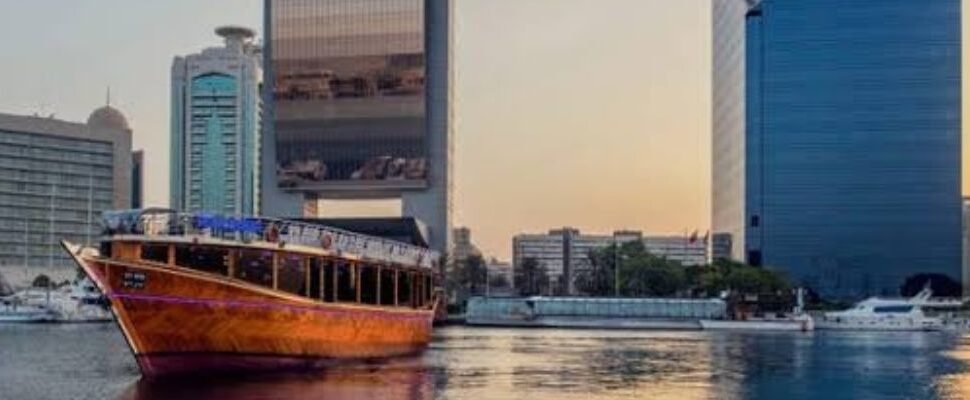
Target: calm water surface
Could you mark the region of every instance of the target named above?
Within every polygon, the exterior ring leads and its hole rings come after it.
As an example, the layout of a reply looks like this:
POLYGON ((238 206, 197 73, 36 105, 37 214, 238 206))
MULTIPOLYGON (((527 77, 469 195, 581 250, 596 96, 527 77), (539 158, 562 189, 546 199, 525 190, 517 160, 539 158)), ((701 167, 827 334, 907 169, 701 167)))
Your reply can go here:
POLYGON ((121 335, 114 325, 0 325, 0 399, 485 399, 937 399, 970 399, 970 338, 938 333, 744 333, 591 331, 587 330, 484 329, 455 327, 438 330, 431 348, 422 357, 381 364, 302 374, 279 374, 213 379, 142 381, 121 335))

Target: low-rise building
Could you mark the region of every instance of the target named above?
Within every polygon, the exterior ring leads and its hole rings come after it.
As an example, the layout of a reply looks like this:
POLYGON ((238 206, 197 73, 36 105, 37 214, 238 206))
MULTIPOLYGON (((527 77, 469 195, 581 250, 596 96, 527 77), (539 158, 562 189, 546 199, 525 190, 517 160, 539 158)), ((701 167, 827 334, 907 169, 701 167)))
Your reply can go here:
POLYGON ((60 239, 89 244, 100 234, 98 222, 102 211, 131 207, 132 133, 127 121, 120 111, 110 106, 104 106, 94 111, 85 123, 70 122, 47 117, 0 114, 0 272, 15 286, 27 285, 36 275, 45 274, 57 282, 75 278, 75 266, 59 245, 60 239))
POLYGON ((685 265, 701 265, 707 263, 708 257, 707 238, 699 238, 695 235, 685 236, 645 236, 639 231, 623 230, 617 231, 610 235, 582 234, 578 229, 567 227, 551 230, 546 234, 520 234, 513 237, 513 268, 520 268, 525 259, 533 258, 546 269, 552 283, 569 282, 568 288, 564 288, 567 295, 575 292, 574 284, 576 275, 592 267, 588 255, 593 250, 604 248, 616 243, 623 243, 640 240, 651 254, 679 262, 685 265))

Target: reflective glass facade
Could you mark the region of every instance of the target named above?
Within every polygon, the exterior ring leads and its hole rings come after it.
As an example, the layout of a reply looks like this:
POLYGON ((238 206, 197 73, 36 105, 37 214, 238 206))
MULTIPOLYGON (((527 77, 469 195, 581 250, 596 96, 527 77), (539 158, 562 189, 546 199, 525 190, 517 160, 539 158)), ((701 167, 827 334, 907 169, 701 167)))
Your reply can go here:
MULTIPOLYGON (((114 162, 113 143, 109 142, 5 130, 0 127, 0 266, 63 267, 73 265, 66 253, 60 248, 59 240, 87 243, 88 239, 95 240, 99 234, 98 221, 101 212, 113 208, 114 179, 113 174, 114 162)), ((28 278, 45 271, 35 269, 28 278)))
POLYGON ((399 192, 403 189, 420 189, 427 186, 428 162, 426 99, 425 13, 423 0, 274 0, 269 3, 272 74, 271 78, 276 141, 277 179, 279 187, 329 193, 358 190, 399 192))
POLYGON ((745 41, 744 18, 749 4, 744 0, 712 0, 712 41, 713 45, 712 64, 712 139, 712 223, 713 237, 718 245, 713 255, 717 258, 728 256, 738 259, 743 258, 744 244, 744 168, 745 122, 744 73, 745 41))
POLYGON ((846 2, 839 0, 766 0, 747 14, 745 53, 746 126, 743 141, 743 173, 733 172, 726 181, 743 177, 744 231, 743 256, 748 262, 783 268, 796 280, 829 295, 855 297, 872 294, 895 294, 907 275, 923 272, 945 273, 959 281, 961 261, 961 21, 959 0, 846 2))

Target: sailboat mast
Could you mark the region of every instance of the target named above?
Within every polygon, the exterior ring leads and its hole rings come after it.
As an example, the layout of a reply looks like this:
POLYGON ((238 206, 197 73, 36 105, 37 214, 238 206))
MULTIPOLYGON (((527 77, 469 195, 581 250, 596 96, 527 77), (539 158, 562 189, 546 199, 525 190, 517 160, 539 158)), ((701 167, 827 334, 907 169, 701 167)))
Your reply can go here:
POLYGON ((51 190, 50 204, 49 219, 49 230, 48 263, 48 268, 53 270, 53 258, 54 236, 54 221, 55 203, 56 185, 52 183, 51 190))
POLYGON ((30 242, 29 237, 30 236, 29 229, 29 225, 30 221, 29 216, 29 212, 25 212, 24 221, 24 260, 23 264, 24 282, 29 282, 29 246, 30 242))
POLYGON ((92 216, 93 208, 93 175, 89 174, 88 206, 87 213, 86 245, 86 247, 90 247, 91 243, 92 216))

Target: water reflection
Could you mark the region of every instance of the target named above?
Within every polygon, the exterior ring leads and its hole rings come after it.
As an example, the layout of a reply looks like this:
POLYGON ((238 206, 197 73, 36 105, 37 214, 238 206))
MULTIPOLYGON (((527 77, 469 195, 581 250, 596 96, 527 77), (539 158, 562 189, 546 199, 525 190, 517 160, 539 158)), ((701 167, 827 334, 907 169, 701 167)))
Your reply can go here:
POLYGON ((375 365, 363 365, 313 373, 253 375, 217 379, 141 380, 124 342, 115 326, 0 326, 0 399, 118 398, 123 399, 435 399, 612 400, 649 398, 654 399, 970 399, 970 338, 937 333, 761 333, 661 332, 449 328, 438 330, 428 351, 420 357, 375 365))
POLYGON ((432 375, 418 359, 405 360, 397 360, 379 365, 348 366, 322 372, 306 373, 283 373, 239 376, 241 377, 142 379, 131 386, 118 398, 128 400, 211 399, 242 400, 285 399, 312 399, 352 400, 363 399, 414 400, 432 399, 434 395, 432 375))

